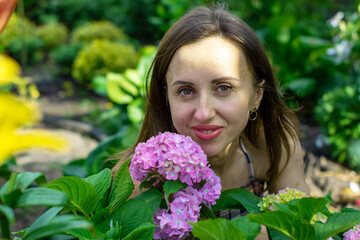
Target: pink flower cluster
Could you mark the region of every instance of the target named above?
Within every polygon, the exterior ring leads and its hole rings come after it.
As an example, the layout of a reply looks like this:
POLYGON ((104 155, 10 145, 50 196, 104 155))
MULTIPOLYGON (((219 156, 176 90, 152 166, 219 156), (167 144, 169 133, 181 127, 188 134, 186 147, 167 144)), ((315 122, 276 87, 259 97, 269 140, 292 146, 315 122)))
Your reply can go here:
POLYGON ((163 183, 167 180, 179 180, 187 185, 186 189, 181 188, 178 192, 172 194, 171 201, 168 206, 168 209, 159 209, 154 215, 154 223, 160 225, 155 232, 154 239, 182 239, 189 235, 192 228, 186 221, 197 222, 200 217, 200 204, 203 203, 209 206, 214 205, 216 201, 220 196, 221 190, 220 178, 210 169, 206 156, 200 146, 189 137, 169 132, 165 132, 151 138, 145 143, 139 143, 136 148, 130 166, 130 172, 134 179, 141 181, 147 180, 146 177, 148 173, 159 173, 158 177, 160 181, 156 181, 156 183, 162 182, 163 183))
POLYGON ((356 240, 360 239, 360 224, 359 224, 357 225, 356 225, 351 229, 344 233, 344 237, 343 240, 356 240))

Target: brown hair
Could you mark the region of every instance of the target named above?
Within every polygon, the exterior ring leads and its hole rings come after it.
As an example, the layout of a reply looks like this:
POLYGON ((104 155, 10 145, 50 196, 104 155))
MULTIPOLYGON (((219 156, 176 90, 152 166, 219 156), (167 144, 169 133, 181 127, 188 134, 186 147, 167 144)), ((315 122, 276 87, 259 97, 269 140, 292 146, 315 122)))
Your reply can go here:
MULTIPOLYGON (((292 121, 296 119, 295 114, 284 104, 278 91, 277 86, 270 63, 263 47, 251 28, 243 21, 227 11, 224 6, 218 4, 211 7, 197 7, 190 11, 177 21, 166 33, 161 41, 156 55, 151 66, 152 71, 149 89, 147 96, 148 103, 144 120, 137 142, 130 148, 121 153, 122 160, 125 160, 133 154, 136 146, 140 142, 145 142, 151 137, 165 131, 176 132, 173 126, 171 116, 170 109, 167 103, 166 90, 165 91, 166 81, 165 76, 171 61, 175 53, 180 47, 210 36, 220 36, 232 40, 244 53, 248 66, 256 85, 265 80, 263 97, 258 110, 260 116, 254 121, 249 121, 244 131, 244 133, 253 145, 257 146, 256 141, 262 123, 263 125, 265 134, 266 146, 270 167, 267 172, 269 180, 268 185, 274 182, 278 174, 280 161, 282 154, 282 146, 285 147, 288 160, 290 155, 290 145, 288 136, 296 138, 296 128, 292 121)), ((119 161, 113 170, 115 173, 123 161, 119 161)))

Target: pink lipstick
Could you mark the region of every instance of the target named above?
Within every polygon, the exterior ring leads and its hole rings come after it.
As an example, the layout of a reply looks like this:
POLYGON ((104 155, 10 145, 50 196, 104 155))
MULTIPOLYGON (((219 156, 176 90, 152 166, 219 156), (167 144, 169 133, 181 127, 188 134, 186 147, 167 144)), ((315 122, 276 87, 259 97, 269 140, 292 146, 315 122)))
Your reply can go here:
POLYGON ((200 140, 209 141, 214 139, 218 136, 220 135, 223 130, 223 127, 216 125, 197 125, 193 127, 192 128, 195 134, 200 140))

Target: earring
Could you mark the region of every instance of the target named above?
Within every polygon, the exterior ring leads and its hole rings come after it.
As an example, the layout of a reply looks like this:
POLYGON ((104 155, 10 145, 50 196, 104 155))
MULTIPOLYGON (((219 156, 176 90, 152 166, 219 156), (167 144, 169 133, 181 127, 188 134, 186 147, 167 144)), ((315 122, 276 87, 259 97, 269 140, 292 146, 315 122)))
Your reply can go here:
POLYGON ((258 113, 257 112, 257 108, 255 107, 250 111, 249 115, 248 119, 249 117, 249 120, 253 121, 257 119, 258 113))

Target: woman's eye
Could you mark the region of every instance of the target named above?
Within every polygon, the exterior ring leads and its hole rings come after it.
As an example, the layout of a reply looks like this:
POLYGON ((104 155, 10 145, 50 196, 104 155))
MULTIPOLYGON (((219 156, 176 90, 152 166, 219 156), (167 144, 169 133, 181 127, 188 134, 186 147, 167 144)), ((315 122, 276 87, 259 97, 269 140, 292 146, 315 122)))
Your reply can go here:
POLYGON ((218 87, 217 90, 218 91, 222 93, 226 93, 226 92, 230 91, 230 90, 232 87, 228 85, 222 85, 218 87))
POLYGON ((194 92, 190 89, 181 89, 177 92, 180 94, 185 96, 190 95, 194 92))

